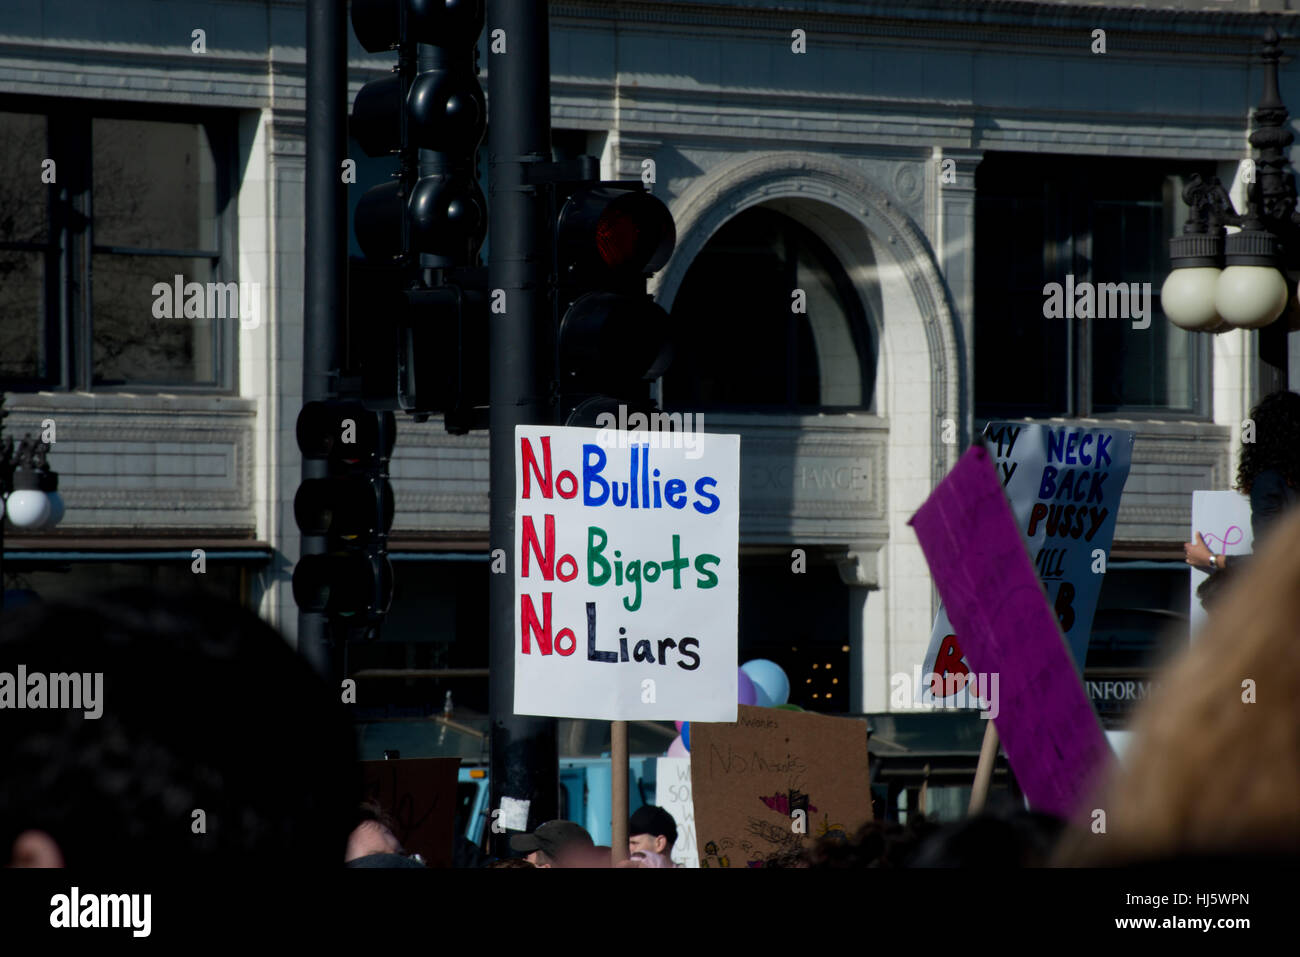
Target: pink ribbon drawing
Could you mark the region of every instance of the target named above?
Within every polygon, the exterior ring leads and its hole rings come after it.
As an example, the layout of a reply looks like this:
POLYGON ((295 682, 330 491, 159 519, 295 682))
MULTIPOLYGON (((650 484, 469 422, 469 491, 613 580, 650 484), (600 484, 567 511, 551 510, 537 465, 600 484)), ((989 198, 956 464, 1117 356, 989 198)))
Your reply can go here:
POLYGON ((1233 525, 1227 528, 1223 537, 1217 536, 1212 533, 1206 532, 1200 533, 1210 551, 1216 551, 1212 541, 1219 541, 1223 547, 1220 553, 1226 553, 1228 547, 1240 543, 1244 538, 1244 532, 1239 526, 1233 525), (1233 532, 1236 532, 1236 538, 1232 537, 1233 532))

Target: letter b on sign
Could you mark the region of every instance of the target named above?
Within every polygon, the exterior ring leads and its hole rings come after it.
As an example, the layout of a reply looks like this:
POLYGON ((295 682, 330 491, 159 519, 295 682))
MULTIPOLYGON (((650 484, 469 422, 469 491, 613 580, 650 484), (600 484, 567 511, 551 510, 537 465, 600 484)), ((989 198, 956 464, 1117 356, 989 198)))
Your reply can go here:
POLYGON ((932 692, 936 697, 943 698, 959 692, 964 689, 969 676, 969 669, 963 661, 964 654, 955 635, 946 635, 942 644, 934 666, 934 671, 937 676, 932 692))

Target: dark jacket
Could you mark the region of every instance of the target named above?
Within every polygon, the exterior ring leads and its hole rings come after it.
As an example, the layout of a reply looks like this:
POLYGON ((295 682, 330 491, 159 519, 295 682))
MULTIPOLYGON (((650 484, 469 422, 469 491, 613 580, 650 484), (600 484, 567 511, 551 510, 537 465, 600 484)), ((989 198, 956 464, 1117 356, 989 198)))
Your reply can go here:
POLYGON ((1258 550, 1261 540, 1283 512, 1295 502, 1298 494, 1296 489, 1289 486, 1281 472, 1274 469, 1267 469, 1260 472, 1253 481, 1250 493, 1252 530, 1254 541, 1253 550, 1258 550))

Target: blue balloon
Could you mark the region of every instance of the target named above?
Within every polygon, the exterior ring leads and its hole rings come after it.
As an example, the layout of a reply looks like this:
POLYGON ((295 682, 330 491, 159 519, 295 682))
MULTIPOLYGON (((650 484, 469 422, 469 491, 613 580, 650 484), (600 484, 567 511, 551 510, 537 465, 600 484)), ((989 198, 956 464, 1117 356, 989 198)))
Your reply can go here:
POLYGON ((758 691, 749 677, 742 669, 738 669, 738 703, 752 706, 758 704, 758 691))
POLYGON ((682 723, 680 734, 681 739, 687 751, 690 752, 690 722, 687 721, 682 723))
POLYGON ((740 666, 749 677, 758 692, 758 705, 770 707, 787 703, 790 690, 789 680, 781 667, 774 662, 766 659, 755 659, 740 666))

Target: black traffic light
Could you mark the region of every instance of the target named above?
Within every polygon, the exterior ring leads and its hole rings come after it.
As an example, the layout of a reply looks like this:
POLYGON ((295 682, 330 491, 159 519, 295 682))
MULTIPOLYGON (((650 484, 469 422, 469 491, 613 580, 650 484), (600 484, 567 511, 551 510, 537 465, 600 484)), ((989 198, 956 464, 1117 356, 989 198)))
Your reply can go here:
POLYGON ((671 361, 673 334, 668 314, 646 293, 646 279, 666 263, 676 244, 675 224, 667 207, 635 181, 556 182, 552 202, 554 249, 553 271, 559 418, 562 424, 593 426, 602 411, 616 414, 620 404, 632 411, 649 411, 655 408, 649 392, 650 384, 665 372, 671 361))
POLYGON ((487 204, 478 181, 478 152, 486 127, 486 102, 478 80, 477 45, 484 23, 484 0, 352 0, 352 23, 359 42, 371 53, 395 48, 399 58, 393 75, 367 83, 356 95, 351 118, 351 132, 369 156, 397 155, 395 180, 368 190, 356 206, 354 227, 365 262, 351 262, 346 367, 360 380, 363 400, 370 409, 398 409, 421 416, 444 412, 447 431, 458 433, 485 426, 488 395, 486 269, 477 262, 487 229, 487 204))
POLYGON ((410 282, 400 268, 353 262, 350 268, 347 366, 359 380, 362 399, 369 408, 402 410, 412 414, 443 412, 447 431, 459 434, 484 426, 488 401, 486 268, 432 270, 439 285, 410 282))
POLYGON ((333 400, 305 404, 297 420, 297 441, 304 457, 326 460, 326 477, 304 480, 293 501, 295 518, 304 536, 324 536, 324 552, 302 555, 293 572, 293 592, 299 608, 342 618, 375 622, 388 610, 393 594, 393 573, 385 548, 394 515, 393 491, 387 477, 387 465, 395 444, 395 420, 392 413, 368 411, 357 401, 333 400))
POLYGON ((410 262, 418 253, 436 257, 431 266, 473 266, 487 231, 487 206, 477 178, 477 153, 486 128, 486 101, 477 76, 477 43, 484 24, 484 0, 352 0, 352 23, 359 42, 370 52, 396 48, 398 61, 395 74, 366 84, 356 95, 351 120, 351 132, 369 156, 398 155, 399 165, 395 181, 367 190, 355 212, 355 233, 365 256, 376 262, 410 262), (427 45, 429 70, 419 72, 416 44, 427 45))

